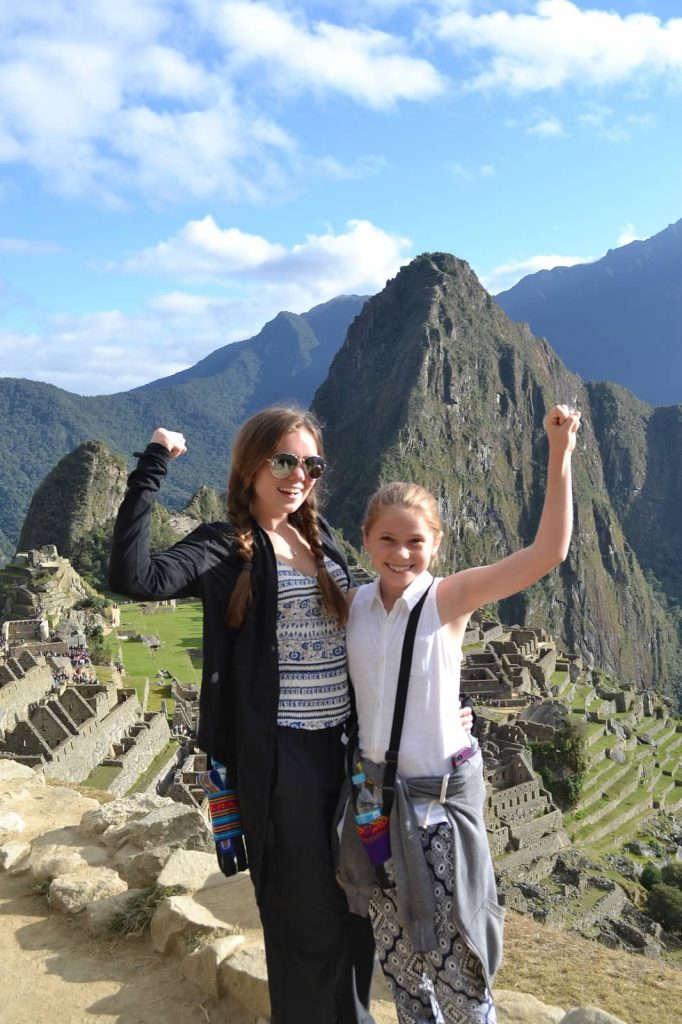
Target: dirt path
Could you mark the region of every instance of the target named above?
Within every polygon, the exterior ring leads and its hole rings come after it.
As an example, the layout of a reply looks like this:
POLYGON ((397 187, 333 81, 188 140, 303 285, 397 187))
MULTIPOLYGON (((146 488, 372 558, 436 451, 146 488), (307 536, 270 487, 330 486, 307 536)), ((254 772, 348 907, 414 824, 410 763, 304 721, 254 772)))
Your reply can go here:
POLYGON ((48 911, 44 898, 27 891, 28 880, 3 873, 0 877, 0 1021, 4 1024, 94 1024, 186 1024, 246 1024, 250 1019, 224 1001, 217 1004, 183 979, 177 962, 157 956, 145 940, 93 941, 80 920, 48 911))

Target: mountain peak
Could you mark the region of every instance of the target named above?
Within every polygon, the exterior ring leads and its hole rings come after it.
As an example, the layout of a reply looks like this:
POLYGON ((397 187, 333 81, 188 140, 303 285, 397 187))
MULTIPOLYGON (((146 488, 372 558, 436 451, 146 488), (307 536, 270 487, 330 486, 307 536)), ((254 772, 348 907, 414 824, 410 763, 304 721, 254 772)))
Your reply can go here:
POLYGON ((55 544, 60 555, 69 558, 73 556, 80 540, 94 529, 110 520, 116 513, 124 494, 127 476, 127 468, 124 460, 111 452, 103 442, 89 439, 63 457, 46 476, 35 492, 22 527, 17 550, 28 550, 48 544, 55 544))
MULTIPOLYGON (((312 406, 325 424, 325 447, 332 467, 325 481, 331 489, 327 515, 356 544, 367 498, 378 486, 391 480, 416 481, 437 497, 444 525, 439 572, 494 562, 533 541, 542 508, 546 455, 543 416, 553 404, 583 391, 581 381, 569 372, 546 343, 533 337, 526 326, 511 321, 486 292, 467 263, 447 254, 420 255, 364 305, 312 406)), ((652 686, 660 658, 671 678, 679 678, 674 628, 649 588, 625 541, 607 489, 597 441, 588 423, 583 429, 575 470, 578 525, 569 561, 541 583, 506 602, 500 613, 506 621, 548 625, 569 645, 619 675, 634 676, 652 686), (635 635, 644 607, 657 625, 657 654, 644 650, 635 635)))

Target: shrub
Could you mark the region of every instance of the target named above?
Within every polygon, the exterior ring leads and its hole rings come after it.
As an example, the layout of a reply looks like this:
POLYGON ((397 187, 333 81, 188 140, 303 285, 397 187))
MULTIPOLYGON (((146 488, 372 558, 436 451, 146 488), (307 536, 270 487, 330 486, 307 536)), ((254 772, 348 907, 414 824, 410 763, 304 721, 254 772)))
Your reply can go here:
POLYGON ((119 935, 137 934, 147 932, 150 928, 152 917, 163 900, 171 896, 184 893, 186 890, 181 886, 177 885, 164 887, 157 884, 153 884, 131 896, 120 910, 112 918, 109 925, 109 930, 113 933, 119 935))
POLYGON ((541 776, 545 787, 551 792, 552 796, 562 808, 572 807, 577 803, 589 764, 584 727, 576 718, 568 718, 563 732, 558 733, 554 741, 530 743, 534 766, 541 776), (568 772, 561 770, 567 768, 568 772))
POLYGON ((100 613, 104 611, 111 602, 102 597, 88 596, 79 600, 74 606, 74 610, 91 610, 100 613))
POLYGON ((660 868, 651 862, 648 862, 643 869, 640 879, 641 885, 648 890, 652 889, 654 885, 660 884, 662 880, 662 874, 660 868))
POLYGON ((650 915, 661 924, 666 931, 677 933, 682 933, 682 891, 675 886, 671 886, 664 883, 660 883, 653 886, 648 895, 647 902, 647 909, 650 915))
POLYGON ((682 889, 682 863, 674 862, 663 867, 661 873, 661 881, 667 885, 682 889))

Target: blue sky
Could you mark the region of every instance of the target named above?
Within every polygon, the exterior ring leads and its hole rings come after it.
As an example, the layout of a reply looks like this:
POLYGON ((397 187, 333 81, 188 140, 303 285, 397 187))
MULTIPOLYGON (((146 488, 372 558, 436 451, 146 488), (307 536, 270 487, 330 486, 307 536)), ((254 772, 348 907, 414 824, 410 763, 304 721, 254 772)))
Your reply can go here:
POLYGON ((623 0, 607 4, 552 0, 346 0, 345 4, 223 0, 0 0, 0 374, 43 380, 85 395, 125 390, 190 365, 220 345, 250 336, 282 308, 301 312, 340 293, 376 293, 404 262, 423 251, 444 250, 466 259, 493 294, 537 269, 593 259, 634 238, 649 237, 682 217, 682 10, 670 0, 623 0))

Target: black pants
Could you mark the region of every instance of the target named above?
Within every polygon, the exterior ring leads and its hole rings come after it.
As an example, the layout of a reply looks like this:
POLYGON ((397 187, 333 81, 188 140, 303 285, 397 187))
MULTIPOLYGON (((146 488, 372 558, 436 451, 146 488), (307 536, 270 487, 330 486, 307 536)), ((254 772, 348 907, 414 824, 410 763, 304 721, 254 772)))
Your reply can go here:
POLYGON ((344 747, 341 741, 342 727, 310 731, 278 727, 276 776, 271 797, 270 816, 259 902, 265 941, 273 1024, 372 1024, 367 1011, 374 953, 370 921, 349 913, 344 894, 336 882, 331 851, 332 822, 344 770, 344 747))

